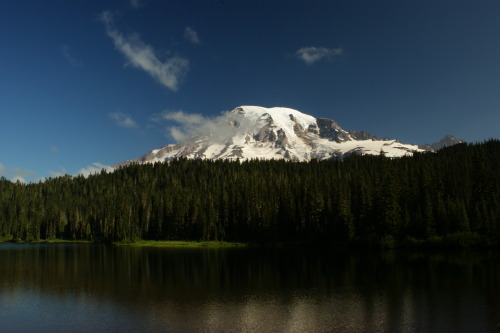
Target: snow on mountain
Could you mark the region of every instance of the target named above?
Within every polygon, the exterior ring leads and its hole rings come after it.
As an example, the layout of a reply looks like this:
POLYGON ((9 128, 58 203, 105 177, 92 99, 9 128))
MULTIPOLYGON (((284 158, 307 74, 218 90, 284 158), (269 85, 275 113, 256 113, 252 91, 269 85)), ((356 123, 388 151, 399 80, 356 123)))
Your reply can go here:
MULTIPOLYGON (((411 154, 416 151, 425 151, 416 145, 406 144, 401 143, 396 140, 382 139, 369 133, 360 131, 345 131, 335 121, 328 119, 318 119, 293 109, 281 107, 266 108, 255 106, 241 106, 215 119, 200 124, 197 128, 194 136, 152 151, 138 158, 120 163, 115 166, 123 166, 132 163, 145 163, 164 162, 180 157, 210 159, 238 159, 242 161, 250 159, 283 159, 295 161, 307 161, 313 159, 326 159, 347 156, 351 154, 364 154, 377 155, 381 153, 389 157, 398 157, 411 154)), ((169 119, 181 119, 180 114, 169 119)))

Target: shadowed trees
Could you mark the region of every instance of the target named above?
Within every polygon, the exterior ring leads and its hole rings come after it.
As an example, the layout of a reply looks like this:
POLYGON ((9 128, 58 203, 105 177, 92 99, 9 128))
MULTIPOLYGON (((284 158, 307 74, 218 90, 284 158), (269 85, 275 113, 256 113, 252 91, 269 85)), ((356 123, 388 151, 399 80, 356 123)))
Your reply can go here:
POLYGON ((141 239, 172 240, 177 239, 264 242, 296 241, 301 240, 335 242, 361 241, 367 239, 389 239, 403 242, 406 238, 427 239, 454 233, 473 232, 495 242, 500 238, 500 140, 490 140, 479 144, 460 144, 442 149, 436 153, 417 153, 413 156, 391 159, 381 156, 351 156, 342 160, 313 161, 306 163, 282 161, 216 161, 179 159, 166 164, 131 165, 111 173, 104 172, 84 178, 67 176, 49 179, 37 184, 14 184, 4 178, 0 178, 0 237, 29 241, 58 238, 103 241, 124 241, 141 239))

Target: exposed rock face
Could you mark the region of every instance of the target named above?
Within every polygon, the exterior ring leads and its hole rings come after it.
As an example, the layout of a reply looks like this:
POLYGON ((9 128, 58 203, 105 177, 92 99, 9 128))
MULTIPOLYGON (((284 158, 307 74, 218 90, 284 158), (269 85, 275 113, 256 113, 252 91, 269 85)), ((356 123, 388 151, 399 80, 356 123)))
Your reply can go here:
POLYGON ((374 140, 378 141, 385 140, 391 140, 387 138, 381 138, 368 132, 364 131, 351 130, 348 132, 350 136, 356 140, 374 140))
POLYGON ((280 128, 277 132, 277 138, 275 142, 275 146, 278 147, 285 148, 287 144, 287 139, 285 131, 281 129, 280 128))
POLYGON ((319 118, 317 121, 317 125, 319 129, 319 133, 320 137, 325 138, 331 141, 334 141, 339 143, 347 140, 351 140, 349 133, 345 131, 333 120, 323 118, 319 118))
POLYGON ((419 148, 424 150, 431 151, 436 151, 442 148, 465 142, 464 140, 457 139, 457 138, 451 135, 446 135, 439 141, 432 144, 430 144, 420 145, 419 148))
MULTIPOLYGON (((313 159, 319 159, 340 158, 354 154, 368 154, 377 155, 381 153, 389 157, 397 157, 411 154, 416 151, 434 150, 437 145, 419 147, 415 145, 401 143, 396 140, 384 139, 364 131, 345 131, 333 120, 323 118, 317 119, 311 116, 289 108, 266 108, 254 106, 241 106, 225 114, 215 133, 204 133, 175 144, 171 144, 151 151, 145 155, 135 159, 120 163, 115 166, 122 166, 132 163, 144 163, 165 162, 178 157, 212 159, 285 159, 295 161, 307 161, 313 159)), ((447 145, 462 141, 447 135, 438 145, 447 145)))

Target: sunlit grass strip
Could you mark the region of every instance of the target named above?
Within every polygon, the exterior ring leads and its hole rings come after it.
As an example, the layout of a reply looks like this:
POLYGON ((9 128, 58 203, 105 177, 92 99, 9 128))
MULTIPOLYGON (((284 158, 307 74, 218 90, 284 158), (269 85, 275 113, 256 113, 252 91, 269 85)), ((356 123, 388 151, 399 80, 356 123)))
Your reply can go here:
POLYGON ((143 240, 132 242, 120 242, 114 243, 114 245, 123 246, 146 247, 164 247, 187 248, 198 248, 203 247, 216 248, 239 247, 245 247, 250 245, 243 243, 234 242, 212 241, 165 241, 143 240))
POLYGON ((4 237, 0 237, 0 243, 5 242, 11 242, 12 240, 12 236, 6 236, 4 237))
POLYGON ((13 239, 12 235, 6 237, 0 238, 0 243, 8 242, 12 243, 27 244, 27 243, 32 244, 44 244, 49 243, 47 244, 58 243, 94 243, 93 241, 85 240, 78 240, 56 239, 50 239, 32 240, 26 241, 13 239))
POLYGON ((34 241, 31 243, 95 243, 94 241, 86 240, 75 240, 57 239, 50 239, 48 240, 44 240, 34 241))

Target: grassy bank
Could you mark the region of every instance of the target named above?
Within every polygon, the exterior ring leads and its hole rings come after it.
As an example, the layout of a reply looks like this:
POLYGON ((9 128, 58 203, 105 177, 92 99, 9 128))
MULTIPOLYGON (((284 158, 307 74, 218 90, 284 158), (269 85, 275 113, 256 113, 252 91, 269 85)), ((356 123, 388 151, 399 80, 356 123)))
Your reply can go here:
MULTIPOLYGON (((121 242, 113 242, 112 245, 117 246, 148 247, 179 248, 239 248, 252 246, 269 247, 304 247, 346 249, 361 249, 365 248, 382 249, 460 249, 498 248, 499 244, 497 240, 482 236, 474 232, 459 232, 441 236, 435 236, 425 239, 419 239, 407 237, 403 240, 397 240, 391 236, 386 236, 381 238, 374 235, 362 239, 358 239, 348 242, 310 241, 310 240, 287 242, 257 243, 228 242, 222 241, 195 241, 185 240, 181 241, 165 240, 141 240, 121 242)), ((111 244, 108 242, 98 242, 87 240, 52 239, 46 240, 34 240, 26 241, 18 239, 13 239, 11 236, 0 238, 0 242, 6 242, 24 244, 46 244, 69 243, 100 243, 111 244)))
POLYGON ((48 239, 35 240, 27 241, 16 239, 18 240, 11 238, 13 237, 3 237, 5 238, 0 238, 0 243, 4 243, 8 242, 8 243, 29 244, 44 244, 71 243, 94 243, 93 241, 85 240, 78 240, 56 239, 48 239))
POLYGON ((143 240, 132 242, 119 242, 113 243, 113 245, 120 246, 148 247, 173 247, 177 248, 181 247, 188 248, 195 248, 204 247, 217 248, 240 247, 245 247, 250 245, 244 243, 234 242, 212 241, 165 241, 143 240))

